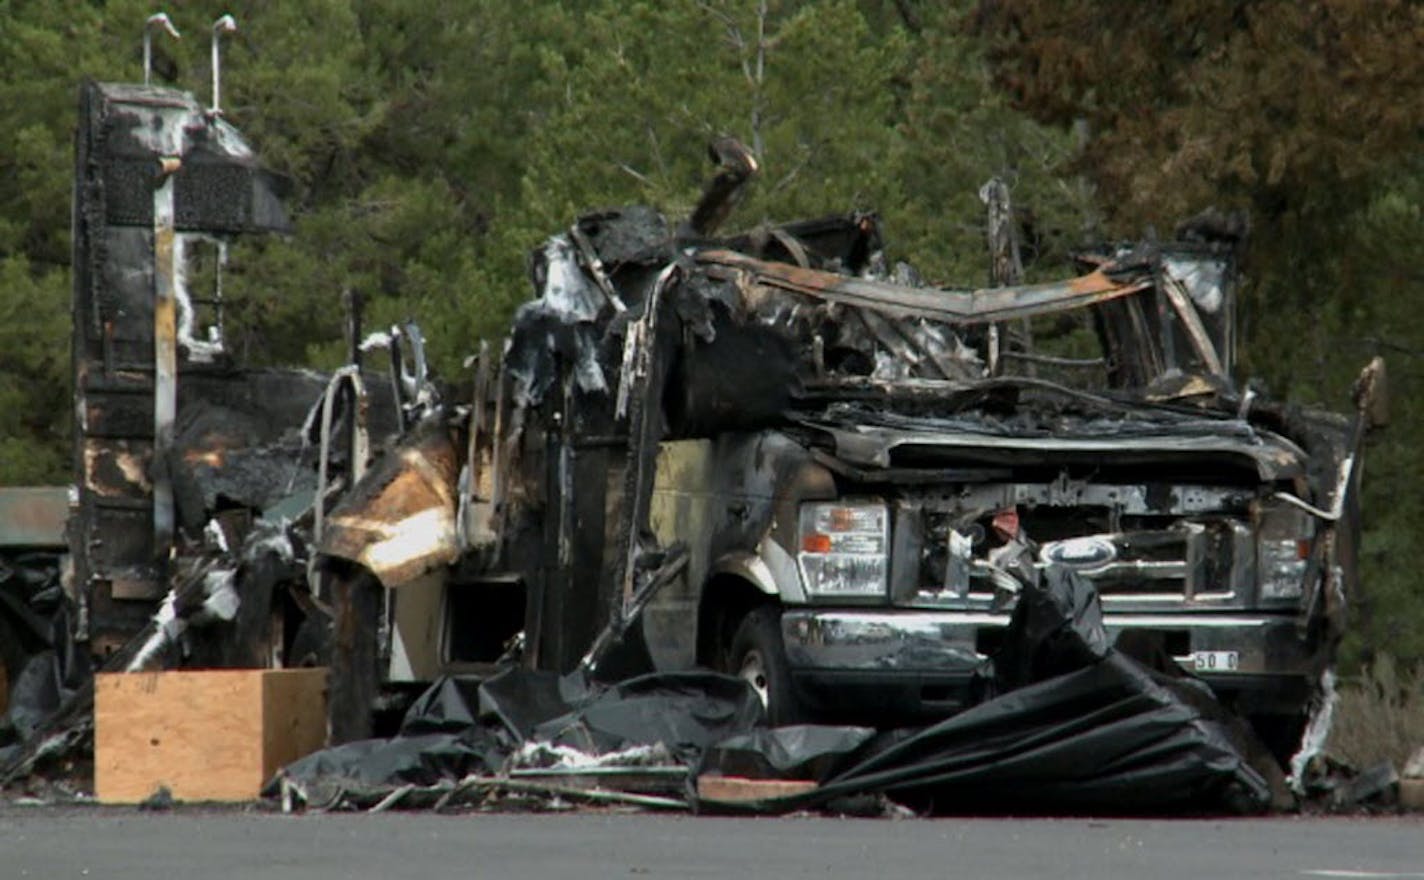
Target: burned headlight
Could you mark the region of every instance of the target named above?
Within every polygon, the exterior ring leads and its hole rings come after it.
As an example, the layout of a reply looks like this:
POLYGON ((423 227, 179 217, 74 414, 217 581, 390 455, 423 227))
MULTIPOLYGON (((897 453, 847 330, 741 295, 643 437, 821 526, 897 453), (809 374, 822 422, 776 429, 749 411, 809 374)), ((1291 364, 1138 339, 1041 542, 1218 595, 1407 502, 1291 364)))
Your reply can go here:
POLYGON ((887 587, 889 532, 889 517, 885 503, 807 503, 800 508, 797 561, 807 594, 825 597, 859 597, 884 595, 887 587))
POLYGON ((1309 542, 1297 539, 1263 539, 1258 542, 1258 565, 1261 599, 1296 599, 1302 595, 1305 574, 1308 563, 1309 542))
POLYGON ((1302 596, 1314 531, 1314 522, 1306 513, 1291 508, 1266 508, 1261 517, 1257 538, 1257 556, 1259 595, 1262 600, 1281 600, 1298 599, 1302 596))

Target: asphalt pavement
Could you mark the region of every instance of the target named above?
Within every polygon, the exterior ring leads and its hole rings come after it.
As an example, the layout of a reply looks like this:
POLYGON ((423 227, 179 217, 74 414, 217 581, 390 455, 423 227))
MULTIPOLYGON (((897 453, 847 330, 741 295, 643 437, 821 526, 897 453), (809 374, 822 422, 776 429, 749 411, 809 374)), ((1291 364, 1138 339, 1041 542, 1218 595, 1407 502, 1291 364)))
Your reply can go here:
POLYGON ((527 878, 542 880, 613 878, 976 878, 1294 878, 1424 878, 1424 817, 1183 820, 943 818, 894 820, 813 818, 738 819, 601 812, 561 814, 331 814, 285 815, 252 811, 184 809, 160 814, 113 808, 51 808, 0 806, 0 878, 89 878, 112 880, 182 878, 527 878))

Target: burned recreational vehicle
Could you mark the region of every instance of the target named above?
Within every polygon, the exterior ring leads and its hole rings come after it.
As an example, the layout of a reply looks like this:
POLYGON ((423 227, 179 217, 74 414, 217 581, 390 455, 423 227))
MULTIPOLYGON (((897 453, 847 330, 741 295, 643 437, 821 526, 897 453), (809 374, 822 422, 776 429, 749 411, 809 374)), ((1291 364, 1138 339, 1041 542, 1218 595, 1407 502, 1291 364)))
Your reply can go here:
POLYGON ((906 266, 887 267, 874 215, 833 216, 719 239, 713 228, 757 164, 739 143, 723 141, 713 151, 722 168, 689 221, 675 226, 650 207, 590 213, 537 249, 530 265, 536 297, 518 311, 502 353, 481 350, 470 397, 434 408, 331 513, 316 548, 337 608, 331 695, 344 714, 369 703, 379 677, 486 668, 500 659, 556 672, 582 668, 612 679, 637 671, 711 667, 745 678, 765 700, 772 723, 833 719, 887 725, 949 715, 975 701, 976 670, 997 652, 1024 579, 1047 567, 1077 571, 1101 596, 1108 634, 1134 653, 1185 666, 1289 752, 1341 630, 1354 581, 1360 446, 1381 392, 1382 364, 1367 367, 1349 416, 1273 404, 1233 381, 1235 258, 1231 243, 1189 233, 1182 242, 1110 246, 1079 256, 1080 274, 1066 281, 962 290, 924 286, 906 266), (1070 359, 1035 348, 1025 322, 1081 317, 1102 355, 1070 359))
MULTIPOLYGON (((851 722, 812 733, 849 775, 820 792, 894 791, 923 785, 926 749, 965 787, 1016 776, 1018 796, 1038 803, 1057 784, 1065 803, 1124 803, 1119 763, 1133 766, 1132 796, 1156 806, 1166 779, 1244 785, 1257 805, 1271 793, 1229 711, 1163 672, 1201 678, 1288 754, 1338 638, 1354 582, 1360 447, 1382 393, 1382 366, 1367 368, 1349 416, 1273 404, 1235 383, 1235 247, 1210 230, 1188 229, 1177 243, 1110 245, 1078 255, 1078 275, 1045 285, 1020 283, 1002 186, 985 187, 996 229, 991 285, 975 290, 927 286, 910 267, 886 260, 878 218, 860 213, 719 234, 758 161, 733 138, 712 145, 719 171, 685 221, 640 206, 587 214, 542 244, 530 258, 534 297, 518 310, 503 345, 481 345, 468 383, 436 382, 413 324, 362 337, 358 299, 348 299, 348 365, 331 373, 245 367, 227 348, 222 280, 235 236, 290 232, 283 187, 218 107, 218 37, 236 26, 227 15, 213 24, 213 106, 172 88, 86 83, 80 93, 74 192, 74 488, 47 495, 50 518, 67 503, 68 572, 61 577, 53 530, 1 536, 11 550, 45 551, 41 575, 1 560, 0 634, 23 617, 25 657, 7 639, 6 668, 27 670, 20 726, 0 719, 0 788, 89 732, 90 668, 328 666, 328 738, 334 746, 378 733, 377 710, 411 708, 401 731, 444 731, 460 762, 424 762, 418 744, 387 743, 401 767, 518 770, 511 746, 567 746, 561 718, 579 716, 588 753, 649 746, 685 771, 733 770, 794 722, 851 722), (908 740, 872 730, 927 724, 908 740), (1094 727, 1098 705, 1129 723, 1094 727), (381 371, 361 363, 376 348, 390 356, 381 371), (1037 755, 1017 762, 1008 753, 1032 739, 1037 755)), ((316 776, 340 763, 313 755, 316 776)))

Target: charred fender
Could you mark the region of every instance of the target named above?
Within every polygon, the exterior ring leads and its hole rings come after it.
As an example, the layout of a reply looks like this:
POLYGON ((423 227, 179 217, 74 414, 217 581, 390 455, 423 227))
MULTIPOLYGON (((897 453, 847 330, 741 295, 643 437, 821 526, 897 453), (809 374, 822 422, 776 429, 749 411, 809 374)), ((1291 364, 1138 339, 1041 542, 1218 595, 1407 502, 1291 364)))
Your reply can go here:
POLYGON ((353 563, 370 571, 385 588, 396 588, 413 581, 424 574, 455 561, 460 553, 456 527, 459 461, 456 444, 443 424, 431 422, 418 427, 391 452, 376 462, 364 478, 334 508, 317 543, 320 555, 353 563))

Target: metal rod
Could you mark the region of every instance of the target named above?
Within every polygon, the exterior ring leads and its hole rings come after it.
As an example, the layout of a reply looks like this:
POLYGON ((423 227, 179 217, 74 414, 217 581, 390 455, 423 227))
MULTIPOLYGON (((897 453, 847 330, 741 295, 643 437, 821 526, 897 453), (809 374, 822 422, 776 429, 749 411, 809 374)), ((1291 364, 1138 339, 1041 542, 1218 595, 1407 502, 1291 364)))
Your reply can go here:
POLYGON ((221 78, 220 40, 222 33, 232 33, 237 31, 237 24, 233 16, 229 14, 225 14, 213 22, 212 29, 211 54, 212 78, 212 105, 209 111, 216 116, 221 114, 220 92, 221 78))
POLYGON ((143 32, 143 82, 145 86, 149 85, 151 80, 152 58, 152 32, 155 27, 162 27, 169 35, 175 39, 181 38, 181 34, 172 23, 167 14, 163 12, 157 12, 147 18, 145 24, 143 32))
POLYGON ((175 247, 175 206, 173 177, 182 166, 179 157, 166 156, 159 159, 158 178, 153 197, 154 341, 154 440, 153 519, 155 552, 165 560, 171 548, 175 522, 173 493, 168 471, 168 454, 173 444, 176 415, 177 351, 176 290, 179 256, 175 247))

